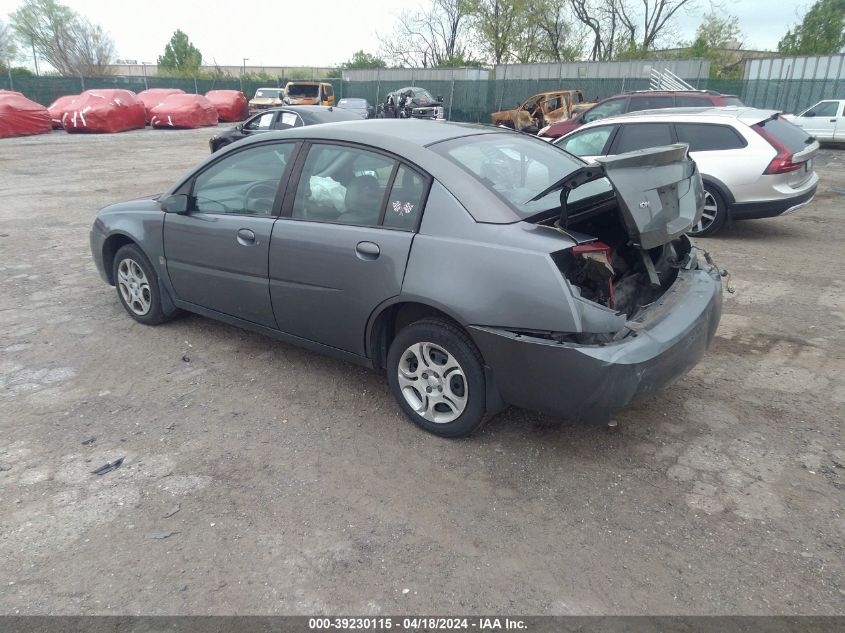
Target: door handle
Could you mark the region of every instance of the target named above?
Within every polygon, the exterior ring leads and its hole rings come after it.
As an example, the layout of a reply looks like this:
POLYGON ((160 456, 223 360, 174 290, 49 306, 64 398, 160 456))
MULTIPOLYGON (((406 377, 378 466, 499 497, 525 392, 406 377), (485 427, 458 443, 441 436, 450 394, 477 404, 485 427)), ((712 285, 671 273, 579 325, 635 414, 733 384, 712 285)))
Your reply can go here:
POLYGON ((380 254, 380 249, 378 245, 372 242, 366 241, 362 241, 357 244, 356 249, 356 253, 359 258, 366 260, 374 260, 378 258, 380 254))
POLYGON ((831 119, 830 118, 829 122, 836 123, 837 121, 837 119, 835 118, 831 119))
POLYGON ((242 245, 247 246, 255 245, 256 241, 256 237, 254 232, 249 229, 242 228, 238 230, 237 235, 237 239, 238 243, 242 245))

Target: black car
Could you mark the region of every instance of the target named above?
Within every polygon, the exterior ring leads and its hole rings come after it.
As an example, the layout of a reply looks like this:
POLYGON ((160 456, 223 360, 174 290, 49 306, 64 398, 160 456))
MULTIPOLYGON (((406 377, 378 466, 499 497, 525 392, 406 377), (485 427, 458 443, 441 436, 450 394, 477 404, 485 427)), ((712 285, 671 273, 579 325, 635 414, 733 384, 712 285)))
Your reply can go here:
POLYGON ((336 107, 356 113, 363 119, 370 119, 375 117, 375 110, 373 106, 369 104, 367 100, 362 98, 341 98, 336 107))
POLYGON ((361 118, 355 112, 335 107, 315 106, 288 106, 277 108, 269 109, 256 114, 242 123, 218 133, 209 140, 210 149, 212 153, 229 144, 255 134, 338 121, 356 120, 361 118))
POLYGON ((445 120, 445 110, 443 104, 443 98, 439 96, 433 97, 428 90, 417 87, 405 87, 393 92, 388 93, 383 103, 379 104, 377 118, 412 118, 438 120, 445 120))

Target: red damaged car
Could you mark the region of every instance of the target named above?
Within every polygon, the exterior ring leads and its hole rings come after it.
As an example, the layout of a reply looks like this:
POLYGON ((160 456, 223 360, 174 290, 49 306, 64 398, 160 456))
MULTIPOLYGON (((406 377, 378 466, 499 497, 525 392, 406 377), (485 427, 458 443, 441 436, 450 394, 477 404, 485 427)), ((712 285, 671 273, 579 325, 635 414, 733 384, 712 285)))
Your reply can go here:
POLYGON ((565 135, 584 124, 611 116, 615 116, 628 112, 679 107, 701 107, 740 106, 744 105, 735 95, 725 95, 712 91, 638 91, 610 97, 601 101, 574 117, 542 128, 538 133, 539 137, 555 139, 565 135))

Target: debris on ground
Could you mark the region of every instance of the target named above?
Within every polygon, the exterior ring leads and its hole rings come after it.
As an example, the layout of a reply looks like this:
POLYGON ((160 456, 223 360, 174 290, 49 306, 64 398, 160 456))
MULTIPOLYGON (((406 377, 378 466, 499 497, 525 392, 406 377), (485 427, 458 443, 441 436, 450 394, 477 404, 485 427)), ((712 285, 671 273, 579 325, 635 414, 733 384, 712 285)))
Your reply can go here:
POLYGON ((163 518, 169 518, 176 514, 176 513, 180 511, 181 508, 179 504, 177 504, 163 515, 163 518))
POLYGON ((160 540, 166 539, 172 536, 181 533, 178 531, 169 531, 165 532, 155 532, 147 534, 147 538, 151 539, 160 540))
POLYGON ((121 457, 116 460, 107 463, 103 465, 92 471, 91 470, 92 474, 102 475, 112 471, 120 467, 124 461, 125 457, 121 457))
POLYGON ((82 441, 81 444, 86 446, 90 446, 91 445, 96 441, 96 437, 91 437, 87 439, 82 441))

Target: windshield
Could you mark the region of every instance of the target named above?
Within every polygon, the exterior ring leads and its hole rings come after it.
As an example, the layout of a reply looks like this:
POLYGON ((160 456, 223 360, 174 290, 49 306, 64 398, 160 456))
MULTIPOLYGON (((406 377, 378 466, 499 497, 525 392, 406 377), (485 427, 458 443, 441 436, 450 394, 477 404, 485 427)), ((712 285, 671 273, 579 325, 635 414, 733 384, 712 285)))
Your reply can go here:
POLYGON ((287 92, 289 97, 317 98, 319 90, 319 85, 299 84, 288 85, 287 92))
POLYGON ((366 108, 367 104, 366 99, 341 99, 337 105, 342 108, 361 109, 366 108))
MULTIPOLYGON (((522 218, 560 207, 560 191, 554 191, 535 201, 531 201, 533 197, 561 179, 584 165, 582 161, 562 150, 541 140, 512 133, 502 133, 462 137, 435 144, 429 148, 453 162, 473 176, 503 199, 522 218)), ((567 200, 571 203, 610 191, 611 185, 605 178, 585 184, 572 192, 567 200)))
POLYGON ((278 99, 283 91, 280 89, 258 89, 255 94, 255 98, 267 98, 278 99))

